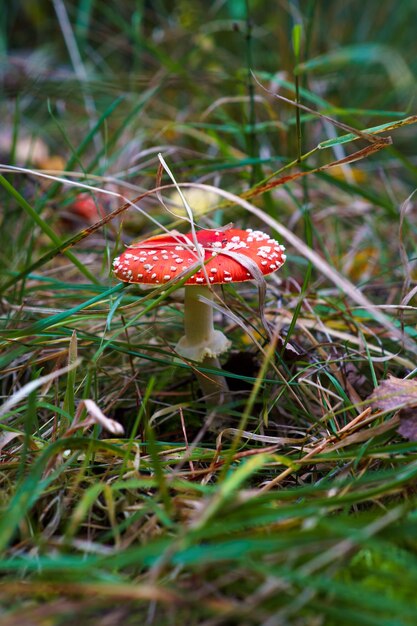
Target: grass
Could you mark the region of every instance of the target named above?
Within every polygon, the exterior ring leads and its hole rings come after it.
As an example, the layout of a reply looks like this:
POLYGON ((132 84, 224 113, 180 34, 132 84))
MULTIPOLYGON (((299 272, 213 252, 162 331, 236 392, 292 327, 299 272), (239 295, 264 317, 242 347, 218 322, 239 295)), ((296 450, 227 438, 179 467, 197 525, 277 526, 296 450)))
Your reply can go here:
POLYGON ((161 2, 55 1, 51 3, 9 3, 1 27, 2 81, 0 279, 0 379, 2 402, 0 409, 0 612, 3 624, 66 625, 76 617, 82 624, 322 626, 413 626, 417 609, 414 589, 417 578, 416 511, 417 441, 397 431, 415 404, 394 380, 414 381, 417 349, 415 319, 416 250, 414 77, 416 69, 412 2, 347 3, 282 2, 273 11, 261 0, 222 3, 180 2, 173 10, 161 2), (214 228, 227 224, 268 231, 288 248, 288 259, 280 273, 269 277, 265 294, 257 283, 230 284, 221 291, 215 323, 228 332, 233 348, 221 361, 233 395, 214 411, 225 427, 210 431, 204 399, 200 397, 195 370, 212 377, 217 371, 173 359, 173 348, 183 332, 182 296, 178 284, 163 290, 121 285, 112 276, 111 261, 129 241, 175 227, 186 233, 189 226, 165 209, 174 186, 158 164, 161 152, 179 184, 202 192, 192 205, 197 226, 214 228), (80 192, 93 198, 99 212, 91 220, 73 213, 73 201, 80 192), (393 375, 388 408, 371 393, 393 375), (33 139, 42 139, 50 153, 39 158, 33 139), (22 158, 21 145, 26 137, 31 147, 22 158))

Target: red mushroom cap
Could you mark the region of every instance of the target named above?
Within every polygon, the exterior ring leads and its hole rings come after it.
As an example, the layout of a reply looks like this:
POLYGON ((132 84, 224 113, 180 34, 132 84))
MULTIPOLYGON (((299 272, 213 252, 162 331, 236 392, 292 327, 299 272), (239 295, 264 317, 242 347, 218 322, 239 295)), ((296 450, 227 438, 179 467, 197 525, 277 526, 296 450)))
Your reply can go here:
POLYGON ((92 197, 85 193, 79 193, 74 202, 69 206, 69 211, 77 216, 86 222, 92 224, 97 221, 101 219, 102 216, 100 214, 96 203, 92 197))
POLYGON ((241 282, 256 279, 251 270, 255 264, 264 276, 279 269, 285 261, 286 257, 284 253, 285 248, 267 234, 250 229, 242 230, 231 228, 227 230, 202 230, 197 232, 197 240, 200 245, 200 256, 204 261, 205 270, 203 270, 191 234, 185 235, 179 233, 157 236, 131 245, 113 262, 114 274, 122 281, 132 283, 161 284, 177 277, 181 272, 190 270, 194 264, 197 270, 184 284, 189 285, 202 285, 207 284, 205 273, 208 277, 210 284, 241 282))

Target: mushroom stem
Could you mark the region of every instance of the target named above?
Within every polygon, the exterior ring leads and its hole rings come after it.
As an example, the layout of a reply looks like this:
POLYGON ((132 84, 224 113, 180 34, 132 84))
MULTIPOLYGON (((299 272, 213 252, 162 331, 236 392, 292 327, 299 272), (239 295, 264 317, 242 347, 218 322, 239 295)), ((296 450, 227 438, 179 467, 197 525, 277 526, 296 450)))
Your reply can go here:
MULTIPOLYGON (((177 344, 176 349, 180 355, 202 363, 206 367, 212 367, 221 368, 217 357, 228 349, 231 343, 221 331, 213 329, 213 307, 202 301, 201 297, 213 301, 213 295, 210 287, 191 285, 185 287, 184 314, 185 334, 177 344)), ((199 373, 198 377, 201 389, 208 405, 214 405, 222 403, 228 390, 227 384, 223 376, 199 373)))
POLYGON ((211 290, 206 286, 196 286, 185 286, 184 313, 184 320, 185 336, 189 345, 197 345, 203 342, 208 343, 214 331, 213 320, 213 308, 205 302, 201 301, 200 296, 213 301, 213 295, 211 290))

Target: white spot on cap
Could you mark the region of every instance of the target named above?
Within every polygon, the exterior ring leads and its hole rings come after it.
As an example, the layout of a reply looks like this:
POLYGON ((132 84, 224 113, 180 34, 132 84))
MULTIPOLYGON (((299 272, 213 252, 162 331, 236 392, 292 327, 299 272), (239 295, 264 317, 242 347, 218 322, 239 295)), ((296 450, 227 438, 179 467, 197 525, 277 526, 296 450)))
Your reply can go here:
POLYGON ((183 263, 183 259, 182 259, 178 257, 174 260, 178 263, 183 263))
POLYGON ((169 275, 164 275, 164 280, 170 280, 171 276, 169 275))
POLYGON ((156 273, 153 273, 151 276, 152 279, 155 279, 157 275, 156 273))

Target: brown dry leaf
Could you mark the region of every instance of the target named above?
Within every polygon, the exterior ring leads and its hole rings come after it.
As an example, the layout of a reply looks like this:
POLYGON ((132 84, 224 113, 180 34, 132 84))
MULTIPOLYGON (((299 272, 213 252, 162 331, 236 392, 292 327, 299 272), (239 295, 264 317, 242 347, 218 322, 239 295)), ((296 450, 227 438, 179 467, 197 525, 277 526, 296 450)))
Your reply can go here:
POLYGON ((321 166, 305 171, 299 171, 289 175, 284 176, 260 186, 251 189, 240 196, 246 199, 250 199, 291 181, 320 172, 325 172, 336 166, 339 167, 345 164, 353 163, 362 159, 368 157, 392 143, 391 137, 380 137, 369 145, 339 160, 331 162, 321 166))
POLYGON ((398 413, 400 421, 400 425, 397 431, 401 436, 411 441, 417 441, 417 412, 416 408, 404 408, 406 409, 401 409, 398 413))
POLYGON ((378 408, 384 411, 390 411, 402 408, 417 406, 417 380, 409 379, 399 379, 391 375, 387 380, 383 381, 373 392, 370 397, 371 405, 374 408, 378 408))
POLYGON ((401 422, 397 431, 403 437, 411 441, 417 441, 417 380, 411 379, 399 379, 390 375, 388 380, 384 381, 376 388, 371 396, 371 406, 380 408, 385 411, 397 410, 395 418, 401 422))

